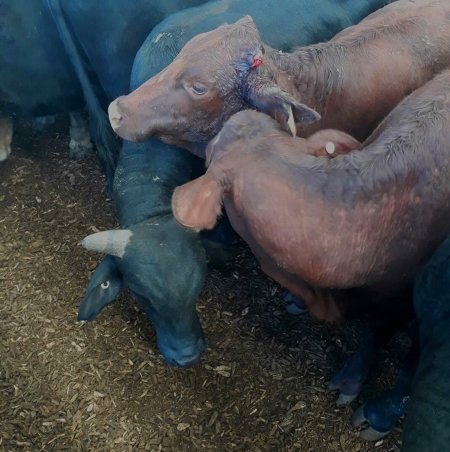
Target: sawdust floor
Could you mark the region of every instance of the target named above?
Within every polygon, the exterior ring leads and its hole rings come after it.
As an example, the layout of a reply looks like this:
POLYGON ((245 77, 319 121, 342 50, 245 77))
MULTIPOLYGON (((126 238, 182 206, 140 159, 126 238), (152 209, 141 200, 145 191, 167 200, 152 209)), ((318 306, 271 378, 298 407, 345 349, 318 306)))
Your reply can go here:
POLYGON ((157 350, 152 328, 127 294, 106 310, 93 323, 81 325, 75 321, 77 308, 90 274, 102 256, 83 251, 78 242, 92 230, 116 227, 113 205, 103 194, 103 182, 94 159, 75 161, 67 157, 68 138, 66 121, 61 121, 44 132, 34 132, 25 124, 20 124, 16 132, 12 157, 0 167, 0 450, 173 451, 215 450, 220 451, 334 451, 399 450, 401 426, 387 439, 374 445, 361 441, 350 423, 352 412, 359 403, 384 388, 393 380, 404 347, 398 339, 386 353, 359 400, 346 409, 336 409, 334 395, 326 391, 327 382, 357 345, 359 325, 354 324, 338 331, 331 331, 312 323, 308 316, 294 317, 285 312, 280 299, 281 289, 261 274, 250 253, 242 245, 231 268, 212 270, 198 304, 208 346, 199 366, 185 370, 166 367, 157 350))

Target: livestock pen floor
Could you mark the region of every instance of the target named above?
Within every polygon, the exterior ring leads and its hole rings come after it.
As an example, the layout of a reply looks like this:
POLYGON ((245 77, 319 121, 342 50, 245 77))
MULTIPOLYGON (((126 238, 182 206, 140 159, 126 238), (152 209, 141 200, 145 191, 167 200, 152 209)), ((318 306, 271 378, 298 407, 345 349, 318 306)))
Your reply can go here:
POLYGON ((94 230, 116 227, 113 205, 103 194, 103 183, 94 158, 82 161, 70 160, 67 155, 68 139, 67 124, 62 120, 44 132, 34 132, 25 123, 16 129, 11 159, 0 166, 0 450, 88 451, 191 451, 200 450, 233 451, 392 451, 400 449, 400 427, 387 439, 371 445, 360 440, 350 421, 353 410, 359 403, 387 386, 392 380, 404 351, 401 338, 386 352, 360 398, 350 408, 335 408, 335 395, 326 391, 327 382, 357 345, 359 325, 354 324, 335 332, 312 323, 308 316, 294 317, 285 312, 281 300, 281 289, 261 274, 252 256, 244 246, 238 247, 235 260, 229 268, 211 271, 198 303, 208 347, 197 367, 183 370, 166 367, 157 350, 152 328, 128 295, 108 308, 92 323, 82 325, 76 322, 77 308, 90 274, 102 256, 85 252, 77 243, 94 230))

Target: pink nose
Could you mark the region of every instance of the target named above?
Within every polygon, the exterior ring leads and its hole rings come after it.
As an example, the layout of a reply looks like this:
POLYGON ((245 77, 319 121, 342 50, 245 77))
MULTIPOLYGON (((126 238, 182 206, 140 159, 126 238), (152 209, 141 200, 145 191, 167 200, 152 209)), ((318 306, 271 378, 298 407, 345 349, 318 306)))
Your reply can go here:
POLYGON ((108 112, 110 123, 113 129, 113 130, 117 131, 119 128, 122 122, 123 118, 121 113, 120 112, 120 108, 118 104, 118 100, 117 99, 114 101, 109 105, 108 112))

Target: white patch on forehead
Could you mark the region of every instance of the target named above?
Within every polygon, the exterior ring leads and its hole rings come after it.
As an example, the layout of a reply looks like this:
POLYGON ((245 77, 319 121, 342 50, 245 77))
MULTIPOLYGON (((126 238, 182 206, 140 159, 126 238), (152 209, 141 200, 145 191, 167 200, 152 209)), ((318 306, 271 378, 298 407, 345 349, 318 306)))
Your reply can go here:
POLYGON ((160 180, 160 177, 156 176, 155 176, 152 178, 153 182, 156 182, 160 180))

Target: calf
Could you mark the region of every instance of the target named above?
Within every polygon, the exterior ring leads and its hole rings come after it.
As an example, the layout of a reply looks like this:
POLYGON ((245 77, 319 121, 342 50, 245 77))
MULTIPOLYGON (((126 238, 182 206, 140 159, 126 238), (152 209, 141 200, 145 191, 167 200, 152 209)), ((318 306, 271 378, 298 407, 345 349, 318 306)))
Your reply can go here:
MULTIPOLYGON (((266 273, 305 301, 310 313, 317 319, 333 322, 364 312, 382 314, 381 331, 386 328, 394 315, 403 316, 397 301, 408 296, 413 278, 418 268, 450 231, 450 71, 446 71, 419 89, 397 106, 358 151, 332 158, 316 156, 317 149, 329 148, 329 138, 337 147, 351 149, 356 145, 347 134, 336 131, 322 131, 306 139, 290 136, 269 116, 253 111, 244 111, 233 116, 207 148, 207 163, 209 167, 205 175, 176 189, 172 201, 175 218, 183 225, 197 229, 213 227, 223 205, 234 228, 249 245, 266 273), (379 308, 380 302, 389 306, 389 316, 379 308)), ((356 423, 368 420, 370 426, 366 438, 375 439, 387 434, 404 408, 404 393, 408 391, 409 383, 403 381, 379 402, 363 407, 356 423)), ((364 369, 370 367, 370 360, 362 354, 364 369)), ((411 365, 407 365, 406 376, 412 375, 411 365)), ((354 394, 354 388, 340 393, 354 394)), ((361 370, 362 379, 367 371, 361 370)))
MULTIPOLYGON (((392 112, 364 144, 362 150, 333 158, 315 157, 310 142, 321 146, 314 135, 308 139, 288 136, 270 116, 253 111, 242 112, 232 117, 207 148, 207 163, 209 167, 205 175, 176 189, 172 201, 175 218, 184 225, 196 229, 213 228, 223 204, 235 229, 249 244, 266 272, 304 299, 316 317, 330 321, 337 320, 339 310, 324 309, 311 294, 311 287, 344 289, 365 286, 387 295, 397 294, 410 284, 418 266, 427 258, 450 229, 450 180, 450 71, 445 71, 406 99, 392 112)), ((356 145, 344 132, 332 131, 335 144, 350 149, 356 145)), ((323 142, 328 142, 326 131, 321 131, 323 142)))
POLYGON ((140 141, 156 135, 169 143, 184 147, 204 157, 204 144, 217 134, 226 120, 233 114, 241 110, 251 108, 269 114, 295 135, 307 136, 317 129, 334 128, 345 131, 360 139, 364 139, 395 105, 412 91, 422 85, 450 64, 450 2, 446 0, 399 0, 372 14, 358 24, 345 30, 326 43, 304 47, 290 54, 277 51, 263 43, 251 18, 247 17, 231 25, 224 25, 211 32, 197 36, 186 45, 171 65, 130 94, 119 98, 110 105, 109 112, 110 122, 116 133, 128 140, 140 141))

